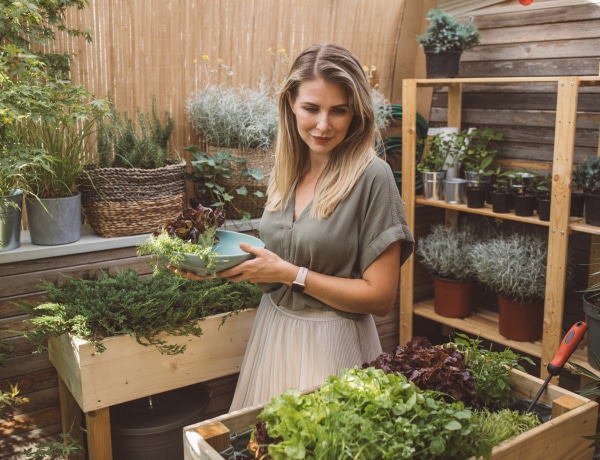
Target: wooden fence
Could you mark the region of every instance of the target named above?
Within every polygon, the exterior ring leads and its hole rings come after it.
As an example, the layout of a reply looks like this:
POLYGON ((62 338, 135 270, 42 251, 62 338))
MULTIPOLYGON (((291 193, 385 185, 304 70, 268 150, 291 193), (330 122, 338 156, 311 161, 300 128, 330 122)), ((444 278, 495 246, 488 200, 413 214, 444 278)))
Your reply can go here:
POLYGON ((287 71, 291 61, 306 47, 317 42, 332 41, 352 49, 364 66, 375 67, 381 91, 390 99, 399 97, 401 77, 413 77, 419 48, 414 38, 424 22, 425 12, 435 1, 406 2, 401 0, 254 0, 94 0, 86 10, 70 12, 69 23, 93 31, 93 43, 62 36, 56 42, 56 49, 66 50, 75 56, 72 71, 73 80, 84 85, 98 97, 110 96, 119 110, 133 114, 139 106, 144 112, 151 109, 152 97, 156 96, 159 113, 169 110, 177 123, 170 147, 178 149, 199 141, 186 115, 185 106, 190 96, 210 83, 255 86, 262 77, 281 79, 287 71), (277 47, 285 48, 286 62, 277 47))

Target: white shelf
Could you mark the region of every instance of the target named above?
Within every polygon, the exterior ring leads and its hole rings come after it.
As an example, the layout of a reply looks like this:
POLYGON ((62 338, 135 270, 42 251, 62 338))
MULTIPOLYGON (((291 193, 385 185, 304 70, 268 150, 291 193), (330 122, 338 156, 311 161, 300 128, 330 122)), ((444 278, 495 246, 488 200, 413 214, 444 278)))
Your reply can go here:
MULTIPOLYGON (((20 247, 13 250, 0 252, 0 265, 18 262, 62 256, 79 254, 99 251, 133 247, 146 240, 149 234, 144 234, 120 237, 106 238, 96 235, 89 226, 83 225, 81 229, 81 236, 80 240, 68 244, 52 246, 45 246, 32 244, 29 235, 29 231, 25 230, 21 232, 21 243, 20 247)), ((228 230, 244 232, 257 230, 260 222, 260 218, 250 219, 250 223, 243 223, 238 220, 228 220, 223 228, 228 230)))

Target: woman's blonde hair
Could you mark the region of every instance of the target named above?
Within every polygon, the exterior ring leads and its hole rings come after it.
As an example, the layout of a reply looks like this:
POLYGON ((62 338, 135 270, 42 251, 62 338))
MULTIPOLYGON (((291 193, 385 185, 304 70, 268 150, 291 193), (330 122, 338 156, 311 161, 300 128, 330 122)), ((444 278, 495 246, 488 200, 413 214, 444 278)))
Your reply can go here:
POLYGON ((379 135, 376 125, 370 86, 360 63, 350 51, 336 44, 327 43, 312 45, 300 54, 294 62, 279 95, 279 117, 275 151, 274 169, 268 185, 266 210, 278 210, 287 205, 296 183, 307 170, 309 157, 308 147, 299 135, 296 125, 296 119, 287 96, 293 101, 297 98, 299 86, 302 82, 322 79, 327 82, 340 85, 346 92, 350 108, 354 114, 345 139, 333 149, 327 165, 320 178, 316 188, 311 211, 312 217, 323 218, 330 216, 337 206, 348 194, 368 165, 376 156, 374 145, 379 135))

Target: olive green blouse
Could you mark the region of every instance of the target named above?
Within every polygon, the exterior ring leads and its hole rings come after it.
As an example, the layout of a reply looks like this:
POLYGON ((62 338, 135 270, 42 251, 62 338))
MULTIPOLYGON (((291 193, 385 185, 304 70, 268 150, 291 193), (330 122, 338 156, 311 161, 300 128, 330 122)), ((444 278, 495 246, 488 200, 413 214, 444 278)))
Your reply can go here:
MULTIPOLYGON (((390 167, 383 159, 376 158, 367 168, 348 195, 328 218, 320 220, 310 216, 310 203, 294 223, 294 196, 282 211, 265 211, 260 222, 260 235, 267 248, 285 260, 319 273, 345 278, 360 278, 369 265, 393 242, 402 241, 400 265, 410 256, 414 248, 414 239, 408 227, 401 198, 390 167)), ((270 293, 275 303, 291 310, 332 308, 308 295, 293 293, 290 286, 279 284, 260 284, 263 290, 270 293)))

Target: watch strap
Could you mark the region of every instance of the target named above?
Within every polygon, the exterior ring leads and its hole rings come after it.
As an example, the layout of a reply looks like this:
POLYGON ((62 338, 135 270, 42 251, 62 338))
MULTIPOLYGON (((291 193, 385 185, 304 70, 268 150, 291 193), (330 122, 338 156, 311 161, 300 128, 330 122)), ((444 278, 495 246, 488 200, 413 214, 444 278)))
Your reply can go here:
POLYGON ((296 278, 292 285, 292 291, 298 293, 302 293, 304 292, 307 275, 309 270, 305 267, 300 267, 296 278))

